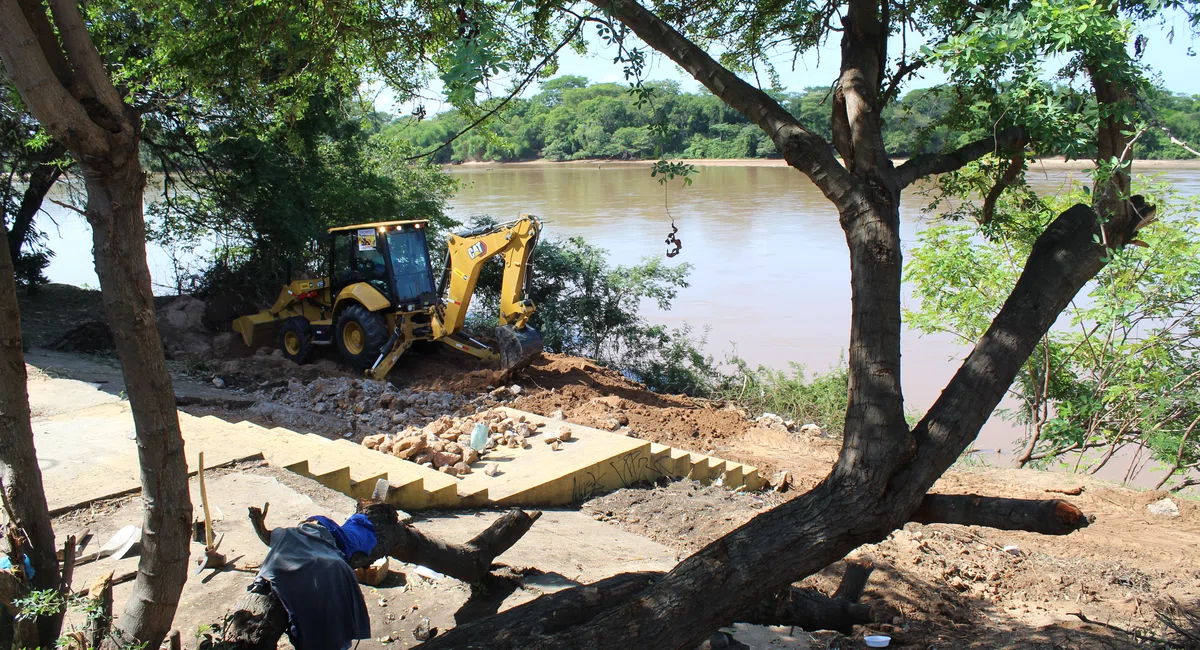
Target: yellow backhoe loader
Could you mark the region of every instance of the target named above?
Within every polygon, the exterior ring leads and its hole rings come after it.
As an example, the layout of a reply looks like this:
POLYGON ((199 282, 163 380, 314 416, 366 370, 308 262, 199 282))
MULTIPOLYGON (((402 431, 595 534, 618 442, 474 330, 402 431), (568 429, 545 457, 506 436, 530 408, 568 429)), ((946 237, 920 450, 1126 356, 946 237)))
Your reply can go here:
POLYGON ((402 353, 418 340, 440 341, 483 360, 499 360, 504 371, 520 369, 541 354, 543 337, 527 324, 536 307, 528 297, 529 263, 543 225, 537 217, 522 214, 517 220, 450 235, 442 275, 436 286, 426 238, 427 221, 393 221, 332 228, 328 232, 328 277, 289 281, 271 308, 234 320, 233 328, 249 347, 260 347, 276 341, 286 357, 298 363, 306 362, 316 345, 335 343, 346 362, 378 380, 384 379, 402 353), (502 254, 503 272, 496 350, 460 332, 484 262, 502 254))

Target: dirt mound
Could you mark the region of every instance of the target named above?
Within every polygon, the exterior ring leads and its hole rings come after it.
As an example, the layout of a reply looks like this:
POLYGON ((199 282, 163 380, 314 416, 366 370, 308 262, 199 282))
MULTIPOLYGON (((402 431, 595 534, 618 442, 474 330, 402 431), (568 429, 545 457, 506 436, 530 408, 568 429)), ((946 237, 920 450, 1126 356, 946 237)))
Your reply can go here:
POLYGON ((213 336, 208 330, 204 321, 207 306, 202 300, 189 296, 180 296, 157 308, 157 325, 167 358, 178 359, 208 360, 213 358, 212 347, 213 336))
POLYGON ((218 367, 218 374, 231 386, 254 389, 285 385, 289 379, 294 379, 309 382, 325 377, 354 377, 347 369, 332 361, 323 359, 307 364, 297 364, 284 357, 282 351, 263 349, 252 356, 223 361, 218 367))
POLYGON ((111 330, 106 322, 98 321, 88 321, 66 332, 56 340, 48 344, 48 348, 57 351, 93 353, 114 350, 115 344, 111 330))
POLYGON ((522 380, 528 394, 515 401, 513 407, 546 416, 561 411, 565 419, 584 425, 617 432, 691 451, 713 453, 725 448, 727 441, 741 438, 754 424, 743 409, 712 401, 694 399, 684 395, 666 395, 654 393, 619 373, 584 359, 559 355, 548 355, 528 370, 522 380))

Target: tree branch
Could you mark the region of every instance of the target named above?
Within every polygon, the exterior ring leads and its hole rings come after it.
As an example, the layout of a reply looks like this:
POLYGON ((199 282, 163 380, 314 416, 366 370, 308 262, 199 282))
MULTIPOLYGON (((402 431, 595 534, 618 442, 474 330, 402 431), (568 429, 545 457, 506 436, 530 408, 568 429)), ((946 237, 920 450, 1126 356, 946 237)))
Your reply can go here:
POLYGON ((1024 127, 1008 127, 999 132, 968 144, 954 151, 943 154, 921 154, 913 157, 895 170, 895 176, 901 187, 906 187, 922 177, 954 171, 990 153, 1006 152, 1023 147, 1027 141, 1028 135, 1024 127))
POLYGON ((917 58, 900 65, 890 79, 888 85, 882 94, 880 102, 881 106, 885 106, 894 99, 894 94, 898 92, 900 85, 906 77, 921 69, 926 63, 925 58, 917 58))
POLYGON ((91 39, 79 9, 79 4, 74 0, 49 0, 50 8, 63 43, 63 48, 76 74, 76 77, 110 114, 114 124, 113 129, 119 131, 120 117, 127 108, 109 79, 97 49, 91 39))
POLYGON ((746 82, 722 65, 660 18, 633 0, 589 0, 593 5, 615 17, 647 44, 672 60, 724 102, 744 115, 768 134, 787 162, 806 174, 827 196, 840 195, 848 191, 852 178, 831 154, 829 145, 822 137, 804 127, 777 102, 760 89, 746 82))
POLYGON ((981 225, 989 223, 994 216, 996 203, 1005 189, 1013 183, 1024 169, 1025 165, 1024 149, 1018 149, 1009 162, 1005 171, 988 193, 983 202, 980 221, 981 225))
POLYGON ((88 154, 104 155, 108 147, 102 131, 91 120, 83 106, 68 92, 63 81, 56 76, 26 18, 15 0, 0 0, 0 45, 0 55, 22 99, 31 113, 46 130, 57 138, 75 138, 89 143, 88 154))
MULTIPOLYGON (((1056 218, 1036 240, 1022 272, 1012 292, 986 332, 913 432, 918 442, 918 452, 905 468, 892 477, 890 485, 893 490, 912 483, 930 484, 947 469, 978 432, 1000 401, 1022 365, 1061 312, 1082 287, 1105 266, 1104 247, 1096 242, 1102 229, 1094 211, 1086 205, 1076 204, 1056 218)), ((1103 226, 1110 246, 1119 246, 1129 241, 1143 222, 1140 217, 1109 221, 1103 226)), ((1141 196, 1133 196, 1131 215, 1152 215, 1155 207, 1145 204, 1141 196)))
POLYGON ((65 57, 53 27, 46 14, 44 5, 38 0, 17 0, 31 30, 35 35, 42 52, 54 74, 63 84, 67 89, 71 87, 74 75, 65 57))

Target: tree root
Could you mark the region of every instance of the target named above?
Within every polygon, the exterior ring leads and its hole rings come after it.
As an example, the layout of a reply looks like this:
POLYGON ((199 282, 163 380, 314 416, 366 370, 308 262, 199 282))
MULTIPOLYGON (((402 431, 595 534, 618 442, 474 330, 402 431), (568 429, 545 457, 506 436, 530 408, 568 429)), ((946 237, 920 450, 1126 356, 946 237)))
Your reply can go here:
MULTIPOLYGON (((637 572, 622 574, 590 584, 545 595, 523 606, 459 626, 419 647, 425 650, 468 648, 522 648, 529 640, 556 633, 587 622, 608 608, 622 604, 652 585, 665 574, 658 572, 637 572)), ((870 623, 870 607, 857 603, 874 568, 868 564, 851 561, 835 596, 831 597, 812 589, 788 587, 759 602, 745 614, 735 617, 737 621, 767 625, 797 626, 807 630, 831 629, 847 632, 855 625, 870 623)))

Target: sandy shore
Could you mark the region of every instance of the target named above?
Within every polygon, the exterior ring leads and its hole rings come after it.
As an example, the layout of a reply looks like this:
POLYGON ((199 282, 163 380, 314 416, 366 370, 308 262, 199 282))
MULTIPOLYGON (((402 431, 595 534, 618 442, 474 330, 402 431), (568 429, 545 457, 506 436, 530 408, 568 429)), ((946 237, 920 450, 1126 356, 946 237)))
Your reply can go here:
MULTIPOLYGON (((541 167, 572 167, 600 169, 615 167, 648 167, 655 161, 637 160, 632 161, 591 159, 555 162, 544 159, 537 159, 528 161, 514 162, 468 162, 444 166, 447 170, 461 169, 541 167)), ((781 159, 691 159, 683 161, 702 167, 785 167, 788 165, 781 159)), ((1200 158, 1186 160, 1134 160, 1134 172, 1142 172, 1150 170, 1183 169, 1200 169, 1200 158)), ((1031 169, 1062 170, 1089 169, 1094 165, 1091 160, 1066 160, 1046 157, 1031 164, 1031 169)), ((898 165, 903 163, 905 159, 893 159, 894 164, 898 165)))

